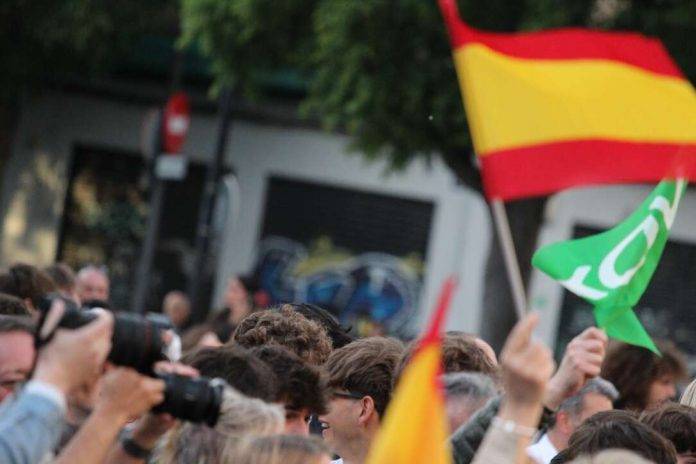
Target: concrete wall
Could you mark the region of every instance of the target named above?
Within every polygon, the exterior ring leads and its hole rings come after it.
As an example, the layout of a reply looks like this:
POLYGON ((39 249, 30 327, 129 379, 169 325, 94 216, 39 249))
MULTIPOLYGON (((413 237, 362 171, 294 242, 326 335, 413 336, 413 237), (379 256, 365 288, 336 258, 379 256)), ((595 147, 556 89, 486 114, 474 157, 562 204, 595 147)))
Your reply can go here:
MULTIPOLYGON (((228 217, 220 253, 215 296, 219 300, 226 280, 231 274, 248 272, 252 264, 263 212, 265 183, 268 176, 278 174, 299 180, 309 180, 363 191, 433 201, 435 208, 428 250, 424 286, 421 296, 421 319, 426 317, 445 277, 452 273, 458 273, 460 283, 448 325, 450 329, 477 330, 481 311, 482 278, 491 232, 487 211, 479 196, 459 186, 445 166, 438 161, 432 163, 416 162, 403 172, 388 174, 382 162, 367 163, 359 154, 347 152, 347 138, 319 131, 258 124, 246 121, 234 121, 226 160, 233 165, 238 177, 240 197, 238 212, 228 217)), ((55 259, 63 205, 67 188, 70 157, 76 144, 97 146, 118 150, 141 151, 141 125, 149 111, 147 107, 73 95, 50 94, 25 104, 13 155, 4 174, 0 199, 0 264, 6 265, 19 259, 43 265, 55 259)), ((193 114, 189 136, 183 150, 195 160, 203 161, 212 154, 216 136, 217 121, 214 116, 193 114)))

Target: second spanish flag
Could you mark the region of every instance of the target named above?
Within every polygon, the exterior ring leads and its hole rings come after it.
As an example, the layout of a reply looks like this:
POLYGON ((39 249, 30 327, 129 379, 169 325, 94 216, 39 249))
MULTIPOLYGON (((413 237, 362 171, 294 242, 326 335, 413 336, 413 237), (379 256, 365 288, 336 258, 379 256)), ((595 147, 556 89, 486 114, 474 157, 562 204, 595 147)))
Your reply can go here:
POLYGON ((659 41, 636 34, 603 32, 580 29, 563 29, 540 32, 508 34, 482 32, 470 28, 459 19, 455 0, 439 0, 451 38, 455 63, 464 99, 474 147, 479 157, 487 196, 504 200, 547 194, 575 185, 626 182, 656 181, 669 176, 680 176, 696 180, 696 93, 659 41))

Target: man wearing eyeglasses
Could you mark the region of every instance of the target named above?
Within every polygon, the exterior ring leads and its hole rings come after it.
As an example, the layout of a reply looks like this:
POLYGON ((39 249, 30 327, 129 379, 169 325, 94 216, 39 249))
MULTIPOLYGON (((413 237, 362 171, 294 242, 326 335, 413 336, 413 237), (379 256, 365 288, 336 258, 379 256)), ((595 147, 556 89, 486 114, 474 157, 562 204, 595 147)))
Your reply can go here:
POLYGON ((371 444, 378 430, 392 392, 395 371, 404 351, 404 345, 397 340, 384 337, 369 337, 352 342, 347 345, 332 352, 324 366, 328 375, 328 384, 330 389, 329 410, 327 414, 320 416, 325 440, 341 458, 333 463, 338 464, 362 464, 365 460, 371 444))

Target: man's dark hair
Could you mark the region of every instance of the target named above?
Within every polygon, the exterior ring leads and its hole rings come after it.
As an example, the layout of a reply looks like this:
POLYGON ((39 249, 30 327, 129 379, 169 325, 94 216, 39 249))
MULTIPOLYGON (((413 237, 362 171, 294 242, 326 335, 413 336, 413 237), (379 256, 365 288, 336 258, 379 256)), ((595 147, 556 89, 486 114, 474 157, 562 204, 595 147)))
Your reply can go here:
POLYGON ((675 448, 670 442, 654 430, 639 421, 633 412, 619 410, 612 410, 598 413, 589 418, 571 435, 567 448, 559 453, 551 462, 551 464, 560 464, 570 462, 579 456, 592 455, 604 450, 615 449, 624 449, 629 450, 653 462, 663 464, 676 464, 677 460, 675 448))
POLYGON ((206 333, 216 333, 213 325, 208 323, 204 323, 191 326, 183 332, 181 336, 182 352, 185 354, 198 348, 198 344, 206 333))
POLYGON ((30 316, 31 313, 26 306, 22 300, 12 295, 4 293, 0 293, 0 315, 26 316, 30 316))
POLYGON ((182 361, 198 370, 202 376, 213 378, 220 378, 242 393, 248 396, 261 399, 268 402, 274 401, 277 396, 278 381, 276 376, 268 365, 246 349, 238 346, 225 346, 217 348, 203 348, 193 352, 184 357, 182 361))
POLYGON ((56 285, 50 277, 44 272, 34 266, 21 263, 12 265, 6 272, 0 274, 0 292, 15 296, 23 300, 29 299, 34 307, 38 307, 42 299, 50 293, 56 291, 56 285))
POLYGON ((33 321, 29 317, 21 316, 0 315, 0 333, 18 332, 24 332, 33 336, 35 332, 35 327, 33 321))
MULTIPOLYGON (((498 368, 490 359, 486 353, 476 342, 476 338, 472 335, 459 331, 448 331, 442 338, 442 355, 443 373, 470 372, 479 372, 490 376, 495 380, 497 380, 499 372, 498 368)), ((419 340, 415 340, 409 344, 399 365, 397 378, 400 377, 403 370, 410 360, 412 355, 419 345, 419 340)))
POLYGON ((282 307, 278 309, 257 311, 249 315, 241 321, 233 333, 230 344, 236 344, 248 348, 270 344, 277 344, 285 347, 297 355, 302 359, 314 365, 320 365, 325 361, 332 349, 331 341, 322 326, 287 307, 282 307))
POLYGON ((683 356, 670 341, 656 341, 656 345, 663 356, 659 356, 644 348, 619 342, 611 342, 602 367, 601 376, 612 383, 619 390, 620 396, 614 407, 618 409, 626 409, 641 411, 646 408, 649 395, 650 386, 665 375, 673 376, 676 382, 687 377, 686 363, 683 356))
POLYGON ((75 273, 71 267, 64 263, 59 262, 51 265, 44 268, 44 272, 51 278, 59 289, 63 291, 70 292, 74 290, 76 283, 76 277, 75 273))
POLYGON ((325 365, 325 369, 328 375, 328 388, 341 389, 357 394, 369 396, 373 399, 376 411, 382 418, 390 400, 394 384, 394 378, 396 369, 404 351, 404 345, 396 339, 385 337, 368 337, 353 342, 332 352, 325 365))
POLYGON ((653 429, 672 442, 678 454, 696 453, 696 409, 683 405, 673 403, 669 403, 657 409, 645 412, 640 416, 640 421, 653 429))
POLYGON ((300 313, 308 319, 316 322, 322 326, 326 331, 332 342, 333 350, 346 345, 354 340, 349 333, 350 329, 342 327, 339 321, 332 313, 325 309, 313 304, 303 303, 287 303, 281 307, 288 307, 300 313))
POLYGON ((282 346, 271 345, 253 348, 250 352, 269 365, 278 378, 278 395, 275 401, 284 403, 286 409, 299 410, 306 408, 313 414, 319 415, 327 412, 326 385, 318 368, 310 365, 282 346))

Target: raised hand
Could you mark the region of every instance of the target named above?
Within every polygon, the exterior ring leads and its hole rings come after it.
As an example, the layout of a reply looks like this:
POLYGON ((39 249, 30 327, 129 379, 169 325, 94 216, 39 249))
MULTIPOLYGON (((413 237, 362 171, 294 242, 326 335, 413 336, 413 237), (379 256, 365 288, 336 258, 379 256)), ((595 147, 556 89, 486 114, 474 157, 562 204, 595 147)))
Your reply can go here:
MULTIPOLYGON (((101 312, 96 320, 82 327, 73 330, 58 328, 50 342, 41 348, 38 354, 37 363, 33 379, 51 384, 57 388, 65 394, 82 385, 92 383, 100 374, 105 360, 111 348, 111 338, 113 327, 113 317, 110 313, 101 312)), ((64 309, 64 303, 57 299, 50 310, 47 318, 60 320, 64 309)))
POLYGON ((95 413, 111 417, 116 421, 124 423, 131 419, 139 417, 164 400, 164 381, 145 376, 130 368, 116 367, 108 371, 100 381, 98 397, 94 409, 95 413))
POLYGON ((605 356, 608 339, 606 334, 598 328, 590 327, 577 336, 568 344, 559 368, 550 380, 544 396, 544 405, 552 410, 557 409, 561 402, 579 391, 588 379, 598 376, 605 356))
POLYGON ((554 364, 550 350, 542 343, 533 339, 532 333, 538 322, 538 314, 529 314, 514 327, 507 340, 500 356, 500 362, 502 370, 502 379, 505 392, 505 402, 507 406, 513 406, 517 409, 541 410, 541 401, 545 392, 547 383, 554 369, 554 364))

